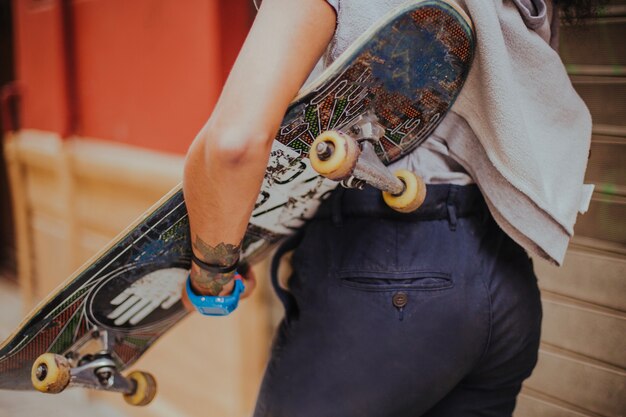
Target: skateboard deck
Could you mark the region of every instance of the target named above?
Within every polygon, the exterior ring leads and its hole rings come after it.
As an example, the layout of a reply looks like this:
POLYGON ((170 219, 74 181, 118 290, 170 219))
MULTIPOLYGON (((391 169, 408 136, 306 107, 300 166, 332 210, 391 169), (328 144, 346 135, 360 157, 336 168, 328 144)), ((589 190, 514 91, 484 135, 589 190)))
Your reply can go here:
MULTIPOLYGON (((464 12, 447 1, 412 1, 393 11, 365 33, 315 81, 302 90, 289 107, 274 142, 262 187, 243 242, 243 260, 253 263, 264 257, 276 244, 302 226, 337 183, 321 176, 311 168, 308 158, 311 142, 324 130, 340 128, 366 112, 374 113, 385 134, 373 145, 378 156, 386 165, 410 152, 425 140, 440 122, 458 95, 469 70, 474 46, 473 27, 464 12)), ((165 196, 37 306, 0 347, 0 389, 32 389, 31 368, 38 355, 49 352, 65 356, 73 368, 105 356, 120 372, 129 367, 163 334, 188 314, 180 299, 190 264, 190 243, 188 219, 182 192, 179 185, 165 196)))

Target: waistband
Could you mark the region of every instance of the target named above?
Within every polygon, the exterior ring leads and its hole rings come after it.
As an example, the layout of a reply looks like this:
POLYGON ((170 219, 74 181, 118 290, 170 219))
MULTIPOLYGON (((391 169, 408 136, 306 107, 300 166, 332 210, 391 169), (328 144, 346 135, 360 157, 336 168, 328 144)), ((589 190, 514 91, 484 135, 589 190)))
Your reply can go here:
POLYGON ((456 223, 456 219, 486 212, 487 207, 479 188, 474 184, 465 186, 448 184, 438 184, 434 185, 427 185, 425 202, 413 213, 400 213, 390 208, 384 203, 381 192, 373 187, 367 186, 362 190, 353 189, 337 188, 326 201, 321 204, 314 218, 321 219, 332 219, 340 222, 342 217, 373 217, 405 221, 450 219, 451 223, 456 223))

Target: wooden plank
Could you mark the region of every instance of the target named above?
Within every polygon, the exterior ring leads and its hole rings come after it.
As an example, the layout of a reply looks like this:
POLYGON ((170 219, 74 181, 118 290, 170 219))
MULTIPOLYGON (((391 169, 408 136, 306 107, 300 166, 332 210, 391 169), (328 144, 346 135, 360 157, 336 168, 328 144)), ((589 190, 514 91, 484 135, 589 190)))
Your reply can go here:
POLYGON ((609 125, 624 126, 626 119, 626 77, 608 77, 576 76, 571 79, 576 90, 585 102, 590 110, 594 123, 609 125))
POLYGON ((182 176, 184 157, 146 150, 125 145, 95 140, 82 139, 71 143, 70 157, 76 182, 76 190, 75 203, 77 220, 81 229, 95 232, 102 235, 114 235, 123 229, 180 181, 182 176), (111 216, 110 212, 115 212, 116 216, 111 216))
POLYGON ((23 167, 20 173, 23 190, 28 208, 36 208, 58 216, 63 216, 65 208, 64 199, 60 198, 59 173, 59 168, 62 163, 60 159, 62 154, 62 140, 58 135, 34 130, 24 130, 15 138, 16 158, 23 167))
MULTIPOLYGON (((624 42, 624 33, 626 29, 626 17, 612 17, 587 21, 584 27, 573 25, 563 25, 560 32, 560 55, 566 64, 572 64, 603 65, 608 67, 626 65, 626 50, 624 42)), ((613 9, 612 12, 617 13, 619 9, 613 9)))
POLYGON ((34 266, 32 294, 36 300, 43 298, 79 265, 76 255, 78 246, 75 226, 74 205, 74 185, 67 147, 58 135, 34 130, 26 130, 21 132, 16 141, 17 157, 23 168, 21 172, 22 191, 26 197, 26 213, 32 247, 30 259, 34 266))
POLYGON ((611 136, 623 139, 626 138, 626 127, 618 125, 609 125, 597 123, 593 123, 592 130, 595 135, 600 135, 611 136))
POLYGON ((183 156, 147 150, 131 146, 93 139, 83 139, 71 141, 71 161, 76 176, 83 179, 114 184, 127 188, 148 189, 159 195, 165 194, 182 180, 184 161, 183 156))
POLYGON ((541 289, 568 296, 572 298, 621 311, 626 312, 626 258, 622 256, 611 256, 576 250, 569 250, 565 258, 564 265, 560 268, 534 257, 535 271, 538 277, 541 289))
POLYGON ((527 388, 523 388, 517 400, 517 404, 514 412, 513 417, 603 417, 599 415, 545 395, 527 388))
POLYGON ((542 345, 539 356, 539 362, 532 376, 526 381, 525 386, 565 402, 607 417, 621 417, 626 407, 626 372, 621 369, 600 364, 594 361, 548 345, 542 345))
POLYGON ((626 257, 626 246, 614 243, 581 236, 574 236, 571 241, 569 248, 572 250, 589 252, 587 253, 596 254, 602 256, 609 256, 626 257))
POLYGON ((607 16, 626 16, 626 4, 624 4, 623 0, 612 0, 612 4, 608 4, 603 7, 600 11, 600 18, 607 16))
POLYGON ((49 167, 43 168, 36 166, 24 165, 23 176, 24 190, 27 202, 29 208, 36 209, 58 217, 63 217, 66 206, 64 201, 60 193, 61 192, 58 172, 55 168, 58 161, 55 159, 51 159, 49 167))
POLYGON ((599 76, 626 76, 626 66, 616 65, 581 65, 570 64, 566 65, 568 75, 576 75, 599 76))
POLYGON ((32 242, 30 236, 30 230, 25 185, 23 179, 23 167, 19 159, 16 141, 17 137, 11 133, 3 140, 4 154, 6 159, 9 183, 11 191, 11 199, 17 252, 16 256, 18 277, 18 281, 22 297, 25 301, 23 308, 25 312, 34 301, 35 295, 34 273, 31 262, 32 252, 32 242))
POLYGON ((542 302, 544 312, 542 334, 542 341, 567 350, 593 358, 597 360, 626 369, 626 313, 599 307, 543 291, 542 302))
POLYGON ((81 229, 85 229, 105 235, 115 235, 123 230, 162 196, 160 194, 144 190, 120 186, 109 183, 97 181, 89 181, 82 179, 77 179, 76 212, 76 219, 81 229))
POLYGON ((68 233, 68 240, 66 249, 68 252, 69 271, 73 271, 82 265, 78 256, 79 248, 78 226, 76 220, 76 202, 75 179, 73 173, 71 161, 70 148, 67 142, 63 141, 61 148, 61 152, 57 161, 58 165, 56 166, 59 183, 60 193, 59 198, 64 208, 61 215, 62 221, 67 225, 68 233))
POLYGON ((33 243, 33 263, 35 272, 36 292, 35 290, 36 301, 42 300, 69 276, 73 270, 71 249, 69 247, 69 225, 56 216, 52 216, 45 212, 35 212, 31 214, 30 219, 33 243))
MULTIPOLYGON (((626 197, 615 194, 606 194, 599 192, 593 193, 588 212, 578 218, 577 222, 574 228, 574 233, 579 236, 583 236, 614 243, 626 247, 626 205, 626 197)), ((607 190, 611 190, 611 185, 607 184, 603 189, 607 190)))
POLYGON ((626 140, 618 137, 594 135, 592 140, 589 159, 584 182, 596 184, 596 192, 613 195, 617 195, 626 196, 626 140))

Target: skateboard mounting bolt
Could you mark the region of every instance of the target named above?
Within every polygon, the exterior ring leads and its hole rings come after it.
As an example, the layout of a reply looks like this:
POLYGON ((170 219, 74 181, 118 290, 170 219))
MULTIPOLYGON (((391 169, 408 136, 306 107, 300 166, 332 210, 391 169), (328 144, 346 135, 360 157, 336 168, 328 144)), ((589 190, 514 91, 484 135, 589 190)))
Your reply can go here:
POLYGON ((40 364, 37 368, 36 372, 36 376, 39 381, 43 381, 47 377, 48 371, 48 369, 46 365, 44 364, 40 364))
POLYGON ((396 194, 390 194, 395 197, 399 196, 405 192, 407 186, 405 180, 404 180, 401 178, 399 178, 403 185, 403 187, 402 191, 396 194))
POLYGON ((355 125, 350 128, 352 129, 350 129, 353 134, 358 135, 361 133, 361 128, 359 126, 355 125))
POLYGON ((111 368, 107 367, 103 367, 98 369, 95 371, 97 377, 99 381, 103 386, 107 386, 111 385, 111 378, 113 375, 113 371, 111 368))
POLYGON ((325 161, 327 160, 331 157, 334 150, 334 146, 332 144, 323 141, 323 142, 318 143, 316 147, 316 152, 318 157, 321 161, 325 161))

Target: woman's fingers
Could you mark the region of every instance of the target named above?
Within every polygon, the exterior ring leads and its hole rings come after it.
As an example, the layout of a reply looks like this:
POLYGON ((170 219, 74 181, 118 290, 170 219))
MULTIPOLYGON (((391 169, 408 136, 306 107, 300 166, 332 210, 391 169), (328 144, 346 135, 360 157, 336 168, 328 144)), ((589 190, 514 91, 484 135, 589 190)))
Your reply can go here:
POLYGON ((256 277, 252 268, 248 268, 245 274, 243 274, 243 280, 245 288, 240 298, 240 299, 244 299, 250 296, 256 287, 256 277))

